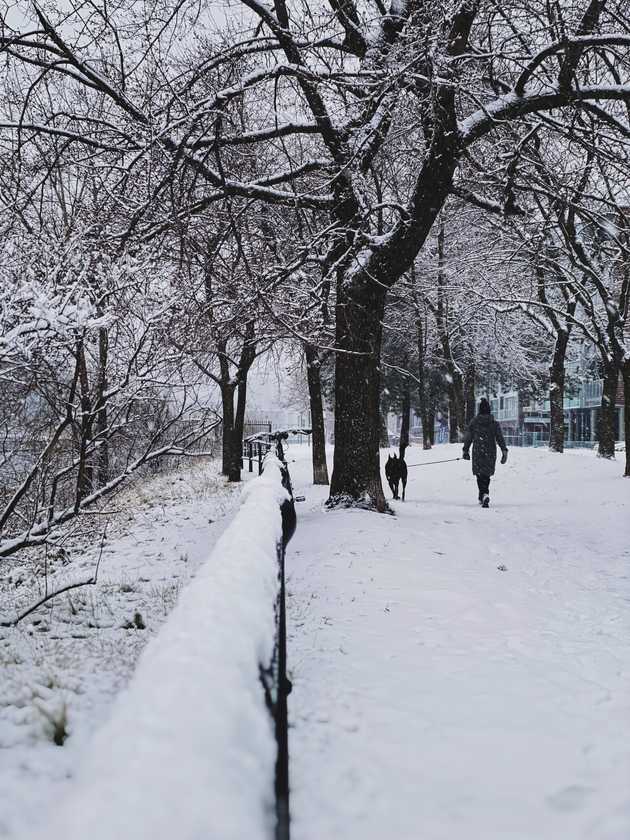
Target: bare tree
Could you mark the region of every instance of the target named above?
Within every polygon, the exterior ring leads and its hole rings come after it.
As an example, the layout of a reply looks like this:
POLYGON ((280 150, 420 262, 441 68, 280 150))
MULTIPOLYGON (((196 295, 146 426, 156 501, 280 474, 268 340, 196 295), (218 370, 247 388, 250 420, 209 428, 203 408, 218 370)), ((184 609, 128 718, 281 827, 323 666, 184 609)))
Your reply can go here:
POLYGON ((19 302, 4 328, 3 343, 6 353, 0 361, 0 393, 10 395, 0 412, 0 426, 4 431, 0 517, 0 556, 6 556, 26 547, 48 543, 60 527, 96 506, 145 465, 172 455, 180 456, 199 451, 197 446, 217 423, 216 416, 199 405, 195 383, 181 379, 181 358, 174 358, 164 335, 163 320, 169 304, 159 297, 150 257, 120 258, 115 261, 97 260, 93 242, 75 235, 61 244, 37 235, 13 244, 10 258, 2 261, 2 282, 19 302), (13 399, 25 400, 24 425, 18 429, 8 410, 13 399), (103 357, 103 330, 112 353, 103 357), (107 461, 103 460, 102 449, 108 450, 107 461))
POLYGON ((176 219, 202 212, 227 196, 326 212, 327 272, 336 287, 335 455, 330 499, 369 499, 379 511, 385 507, 379 468, 379 366, 385 295, 412 266, 448 196, 454 192, 480 207, 506 213, 513 211, 509 189, 498 201, 470 188, 464 177, 475 151, 489 134, 505 140, 504 127, 518 123, 526 133, 539 117, 566 108, 569 114, 588 112, 604 125, 614 123, 627 132, 627 115, 615 103, 629 103, 627 14, 624 0, 571 2, 562 14, 541 0, 512 0, 507 6, 473 0, 367 6, 364 10, 350 2, 332 4, 332 16, 307 3, 290 12, 285 0, 275 0, 273 9, 253 0, 241 0, 251 15, 250 35, 215 46, 209 41, 185 68, 168 53, 179 21, 193 6, 184 0, 165 4, 165 25, 142 20, 149 37, 141 40, 125 31, 125 6, 113 15, 72 7, 62 26, 33 3, 34 26, 13 32, 5 24, 1 44, 13 65, 30 74, 28 90, 39 92, 52 76, 64 75, 71 85, 107 97, 118 118, 91 120, 85 110, 50 107, 42 95, 33 109, 33 94, 23 101, 19 115, 2 123, 17 139, 55 132, 72 143, 114 156, 120 166, 148 166, 157 156, 165 161, 136 220, 154 209, 156 195, 169 190, 183 168, 192 174, 195 185, 187 205, 176 210, 176 219), (280 168, 248 180, 230 170, 228 151, 245 145, 258 155, 269 146, 280 168), (401 166, 407 167, 405 198, 400 203, 389 183, 392 168, 382 164, 390 151, 400 146, 405 137, 401 166), (234 103, 258 101, 260 124, 246 134, 232 131, 234 103), (208 95, 206 79, 215 68, 229 69, 230 83, 208 95))

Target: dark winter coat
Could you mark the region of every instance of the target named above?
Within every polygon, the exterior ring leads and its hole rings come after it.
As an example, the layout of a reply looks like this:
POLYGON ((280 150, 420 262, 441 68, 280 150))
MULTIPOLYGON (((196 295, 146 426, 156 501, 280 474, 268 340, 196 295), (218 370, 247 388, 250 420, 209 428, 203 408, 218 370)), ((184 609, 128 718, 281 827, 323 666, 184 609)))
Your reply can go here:
POLYGON ((507 453, 507 447, 499 424, 491 414, 477 414, 469 425, 464 438, 463 445, 464 454, 467 454, 472 443, 472 471, 474 475, 494 476, 497 450, 496 443, 501 448, 502 452, 507 453))

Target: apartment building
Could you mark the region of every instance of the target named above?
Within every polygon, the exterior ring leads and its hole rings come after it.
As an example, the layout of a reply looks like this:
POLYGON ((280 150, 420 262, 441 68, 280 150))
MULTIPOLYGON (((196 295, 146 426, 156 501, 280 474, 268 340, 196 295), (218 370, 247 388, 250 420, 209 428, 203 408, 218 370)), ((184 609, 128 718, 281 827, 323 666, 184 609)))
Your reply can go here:
MULTIPOLYGON (((548 399, 543 401, 523 401, 517 390, 504 390, 498 385, 496 390, 489 393, 482 391, 479 396, 487 396, 491 403, 494 416, 501 422, 505 435, 512 440, 512 445, 533 445, 544 443, 549 440, 550 422, 550 404, 548 399)), ((583 378, 571 394, 565 394, 565 443, 568 447, 590 445, 596 441, 603 386, 603 380, 583 378)), ((620 376, 616 397, 616 417, 615 440, 624 441, 624 423, 623 384, 620 376)))

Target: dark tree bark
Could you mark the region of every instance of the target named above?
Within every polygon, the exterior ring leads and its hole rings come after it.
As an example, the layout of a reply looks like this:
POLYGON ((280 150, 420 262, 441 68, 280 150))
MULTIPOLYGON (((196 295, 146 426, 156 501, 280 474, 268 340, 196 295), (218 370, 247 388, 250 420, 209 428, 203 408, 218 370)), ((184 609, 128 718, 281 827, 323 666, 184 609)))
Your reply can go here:
POLYGON ((389 431, 387 422, 388 406, 381 403, 380 412, 380 445, 385 448, 389 447, 389 431))
POLYGON ((437 290, 437 306, 431 306, 435 318, 448 380, 449 410, 449 441, 454 444, 465 434, 465 403, 463 377, 460 369, 454 358, 448 321, 448 304, 446 296, 444 270, 444 226, 441 222, 438 231, 438 267, 437 290))
POLYGON ((222 402, 222 474, 229 478, 233 457, 232 453, 233 447, 234 415, 234 386, 230 383, 222 383, 220 387, 222 402))
POLYGON ((476 377, 474 361, 470 361, 466 369, 464 385, 465 417, 465 424, 468 425, 474 417, 476 413, 475 392, 475 383, 476 377))
POLYGON ((402 407, 402 418, 399 445, 399 455, 400 459, 404 459, 406 449, 409 445, 410 418, 411 408, 411 387, 409 377, 405 376, 403 380, 402 407))
POLYGON ((427 412, 428 426, 428 437, 429 445, 425 448, 429 449, 435 445, 435 410, 432 406, 427 412))
POLYGON ((320 372, 321 364, 317 350, 311 344, 305 343, 304 347, 306 362, 312 430, 312 450, 313 484, 318 485, 328 485, 329 481, 325 446, 326 444, 324 414, 320 372))
POLYGON ((241 481, 243 434, 246 406, 247 386, 248 373, 256 357, 256 343, 254 337, 255 325, 253 320, 246 324, 245 333, 235 374, 230 374, 230 364, 227 353, 227 345, 225 341, 219 342, 217 346, 220 373, 219 377, 213 376, 214 381, 218 382, 221 393, 223 418, 222 459, 222 474, 232 482, 241 481), (233 402, 236 394, 236 408, 233 402))
POLYGON ((625 362, 622 367, 622 372, 624 399, 624 429, 625 451, 625 466, 624 477, 630 477, 630 360, 625 362))
POLYGON ((458 438, 455 442, 462 439, 466 430, 466 406, 464 392, 464 379, 457 368, 452 374, 453 378, 452 389, 454 408, 458 438))
POLYGON ((241 481, 242 460, 243 434, 246 404, 247 382, 246 373, 243 379, 237 384, 230 382, 220 385, 221 390, 223 419, 222 428, 222 474, 232 482, 241 481), (236 394, 236 409, 233 403, 236 394))
POLYGON ((616 397, 619 373, 617 365, 610 363, 604 371, 603 388, 598 428, 598 457, 613 459, 615 454, 616 397))
POLYGON ((442 378, 434 371, 430 376, 428 382, 429 419, 430 441, 432 446, 435 445, 436 417, 438 410, 443 410, 443 387, 442 378))
POLYGON ((617 332, 619 339, 620 349, 624 348, 625 352, 620 354, 620 366, 623 388, 624 423, 625 461, 624 477, 630 477, 630 351, 624 338, 627 334, 628 324, 630 317, 630 231, 624 225, 627 217, 622 211, 620 221, 620 227, 623 231, 621 238, 623 243, 621 276, 622 280, 619 301, 619 309, 620 319, 617 332))
POLYGON ((356 286, 350 295, 344 283, 338 283, 336 314, 336 346, 341 352, 336 353, 336 392, 334 465, 330 491, 330 502, 364 500, 382 512, 387 508, 381 481, 379 439, 380 356, 385 295, 383 290, 367 277, 354 281, 356 286))
POLYGON ((107 388, 107 372, 109 341, 107 328, 99 328, 99 366, 95 405, 95 432, 99 445, 96 457, 96 487, 100 488, 106 485, 109 479, 109 440, 106 432, 108 424, 108 412, 106 396, 107 388))
POLYGON ((565 330, 557 330, 553 356, 549 371, 550 377, 549 395, 550 399, 550 440, 549 447, 552 452, 562 453, 564 449, 564 402, 565 380, 565 364, 566 352, 570 333, 565 330))
POLYGON ((549 370, 550 383, 549 387, 550 407, 550 434, 549 449, 553 452, 562 453, 564 449, 564 402, 566 353, 572 329, 572 321, 577 305, 577 297, 569 292, 562 273, 556 269, 554 261, 550 259, 544 266, 540 261, 536 264, 537 298, 545 306, 555 339, 554 350, 549 370), (550 306, 547 294, 547 265, 552 266, 553 276, 552 278, 564 296, 566 317, 561 318, 554 308, 550 306))
POLYGON ((234 425, 232 433, 231 456, 231 461, 228 479, 233 482, 241 481, 243 438, 243 434, 246 405, 247 383, 247 372, 244 372, 239 375, 239 382, 237 388, 237 405, 234 420, 234 425))
POLYGON ((417 332, 418 364, 418 390, 420 411, 423 434, 423 450, 431 449, 433 441, 433 424, 434 420, 430 413, 426 365, 425 359, 426 349, 424 330, 424 325, 422 319, 418 318, 416 322, 417 332))
POLYGON ((78 462, 75 501, 75 512, 78 512, 81 500, 92 492, 93 482, 93 471, 86 452, 92 436, 93 416, 84 346, 82 342, 78 346, 79 387, 81 414, 77 430, 79 451, 78 462))
POLYGON ((459 424, 458 420, 459 410, 458 401, 455 392, 455 388, 453 383, 449 383, 448 391, 449 397, 449 443, 457 443, 459 440, 459 424))

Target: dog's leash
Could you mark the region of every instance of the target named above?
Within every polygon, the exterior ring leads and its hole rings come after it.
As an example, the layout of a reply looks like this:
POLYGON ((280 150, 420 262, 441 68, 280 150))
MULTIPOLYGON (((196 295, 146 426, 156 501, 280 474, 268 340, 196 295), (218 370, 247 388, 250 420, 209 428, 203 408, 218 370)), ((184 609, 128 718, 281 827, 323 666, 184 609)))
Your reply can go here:
POLYGON ((462 457, 457 458, 423 463, 419 464, 407 465, 408 468, 415 467, 422 467, 430 465, 447 463, 462 460, 462 457))

